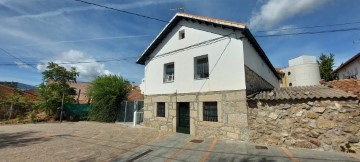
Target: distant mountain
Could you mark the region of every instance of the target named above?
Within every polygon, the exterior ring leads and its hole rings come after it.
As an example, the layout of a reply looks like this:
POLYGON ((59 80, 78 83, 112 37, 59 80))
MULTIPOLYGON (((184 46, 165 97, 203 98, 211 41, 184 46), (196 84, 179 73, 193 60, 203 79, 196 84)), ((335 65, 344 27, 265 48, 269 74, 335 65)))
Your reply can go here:
POLYGON ((0 81, 0 85, 1 84, 7 85, 13 87, 22 91, 27 90, 32 90, 36 88, 35 86, 30 85, 18 82, 12 82, 0 81))

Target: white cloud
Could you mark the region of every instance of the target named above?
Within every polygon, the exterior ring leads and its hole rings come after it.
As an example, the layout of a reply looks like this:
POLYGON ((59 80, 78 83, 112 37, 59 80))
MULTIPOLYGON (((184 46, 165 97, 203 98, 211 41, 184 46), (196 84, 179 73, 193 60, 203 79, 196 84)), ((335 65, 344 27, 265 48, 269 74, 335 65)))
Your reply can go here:
POLYGON ((295 29, 298 28, 297 26, 293 25, 285 25, 275 30, 270 30, 265 33, 268 35, 272 35, 283 34, 287 34, 294 33, 294 30, 296 30, 296 32, 300 32, 303 30, 299 29, 295 29), (288 30, 291 29, 293 30, 288 30))
MULTIPOLYGON (((12 17, 9 19, 13 19, 32 18, 42 18, 46 17, 62 15, 62 14, 67 13, 83 11, 94 10, 110 10, 108 9, 83 3, 84 6, 80 7, 67 7, 58 9, 54 11, 43 12, 38 14, 26 14, 18 16, 12 17)), ((139 8, 151 5, 153 5, 165 3, 172 3, 175 1, 161 0, 149 0, 147 1, 142 1, 126 4, 101 4, 101 5, 110 7, 123 10, 135 8, 139 8)), ((76 2, 80 4, 82 3, 78 2, 76 2)))
POLYGON ((312 11, 326 2, 328 0, 268 0, 260 9, 260 11, 254 13, 250 19, 249 26, 250 28, 254 30, 265 29, 269 29, 282 21, 290 18, 300 14, 304 14, 308 13, 312 11))
POLYGON ((38 64, 36 68, 40 71, 44 71, 46 69, 47 63, 47 62, 51 61, 55 63, 57 63, 66 68, 69 69, 74 66, 79 73, 80 73, 79 77, 82 79, 88 80, 89 81, 100 75, 109 74, 113 74, 112 72, 106 69, 104 64, 98 62, 94 62, 97 61, 91 57, 87 56, 87 55, 80 51, 74 50, 70 50, 68 51, 63 53, 58 56, 53 60, 45 60, 44 59, 43 64, 38 64), (60 64, 63 63, 73 63, 75 62, 92 62, 90 63, 86 63, 66 64, 60 64))
POLYGON ((15 61, 13 62, 19 66, 17 67, 24 68, 29 68, 30 66, 25 63, 19 61, 15 61))

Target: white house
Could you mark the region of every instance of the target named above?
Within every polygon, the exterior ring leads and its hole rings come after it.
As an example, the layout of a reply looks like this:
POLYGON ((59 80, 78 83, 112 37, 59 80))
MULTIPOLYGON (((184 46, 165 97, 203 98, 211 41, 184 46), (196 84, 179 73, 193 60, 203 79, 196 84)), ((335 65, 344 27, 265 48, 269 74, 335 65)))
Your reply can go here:
POLYGON ((273 66, 245 24, 183 13, 177 13, 144 52, 136 62, 145 66, 145 74, 141 86, 145 96, 144 109, 144 125, 170 131, 187 133, 200 136, 216 136, 244 140, 248 139, 246 96, 258 91, 279 87, 279 78, 273 66))
POLYGON ((319 64, 318 64, 315 56, 307 56, 303 55, 296 58, 289 60, 289 67, 281 69, 282 74, 280 75, 282 79, 280 83, 282 88, 283 87, 300 86, 305 86, 320 85, 320 81, 321 79, 320 75, 319 64))
POLYGON ((342 63, 335 71, 334 69, 334 73, 337 73, 338 78, 341 79, 356 79, 360 78, 360 74, 359 74, 358 70, 360 70, 360 53, 357 54, 344 63, 342 63))

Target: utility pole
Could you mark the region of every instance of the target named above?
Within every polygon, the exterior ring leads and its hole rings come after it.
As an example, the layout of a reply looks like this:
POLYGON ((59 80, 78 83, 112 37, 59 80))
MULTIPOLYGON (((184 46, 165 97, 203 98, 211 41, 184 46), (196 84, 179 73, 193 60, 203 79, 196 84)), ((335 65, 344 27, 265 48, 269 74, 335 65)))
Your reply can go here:
POLYGON ((64 100, 64 93, 63 91, 62 100, 61 108, 60 117, 60 123, 62 123, 63 110, 64 100))

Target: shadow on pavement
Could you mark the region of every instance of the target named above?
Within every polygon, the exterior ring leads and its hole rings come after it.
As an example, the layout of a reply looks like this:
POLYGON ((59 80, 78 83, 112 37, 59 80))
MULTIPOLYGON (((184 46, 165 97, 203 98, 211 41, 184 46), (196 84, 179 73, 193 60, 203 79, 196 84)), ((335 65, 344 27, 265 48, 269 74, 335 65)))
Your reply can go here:
POLYGON ((6 133, 0 133, 0 149, 7 147, 20 147, 38 143, 47 141, 51 140, 51 139, 56 136, 37 137, 32 135, 38 132, 32 131, 23 131, 25 132, 6 133))

